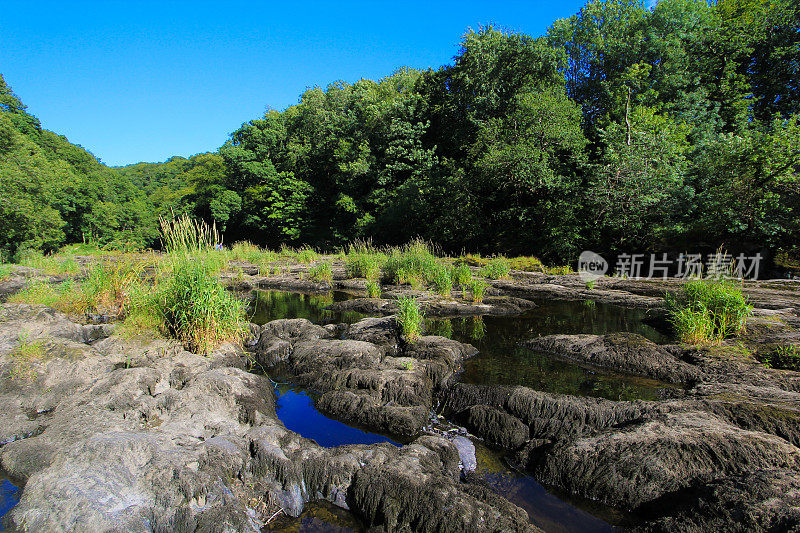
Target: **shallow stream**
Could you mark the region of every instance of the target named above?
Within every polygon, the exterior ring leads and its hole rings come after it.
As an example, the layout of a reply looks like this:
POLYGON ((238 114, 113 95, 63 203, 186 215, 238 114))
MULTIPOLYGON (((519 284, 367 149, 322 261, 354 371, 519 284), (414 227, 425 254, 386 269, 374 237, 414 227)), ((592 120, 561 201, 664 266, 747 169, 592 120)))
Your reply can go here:
MULTIPOLYGON (((589 333, 596 334, 625 331, 637 333, 657 343, 667 342, 669 338, 644 322, 647 316, 645 311, 591 302, 537 302, 538 306, 522 315, 512 317, 492 316, 426 320, 426 333, 444 336, 475 345, 481 352, 467 361, 461 379, 469 383, 525 385, 535 389, 557 393, 595 396, 618 400, 659 398, 670 391, 668 386, 658 382, 589 368, 520 347, 518 343, 540 335, 589 333)), ((577 531, 599 532, 614 530, 612 524, 627 523, 627 517, 615 510, 591 501, 579 501, 547 489, 532 477, 511 469, 499 454, 473 438, 477 450, 478 468, 472 476, 528 512, 531 522, 548 532, 577 531)), ((314 408, 315 392, 290 384, 280 384, 276 387, 278 396, 278 415, 287 428, 326 447, 349 444, 398 443, 388 437, 357 428, 325 416, 314 408)), ((253 321, 259 323, 281 318, 306 318, 315 323, 353 323, 366 316, 355 312, 334 312, 324 308, 332 303, 356 297, 347 293, 305 294, 276 291, 258 291, 254 301, 253 321)), ((363 526, 351 513, 336 508, 326 502, 316 502, 308 505, 299 518, 279 517, 269 526, 269 530, 322 532, 363 531, 363 526)))
POLYGON ((11 481, 3 471, 0 471, 0 531, 4 530, 2 525, 4 516, 17 504, 21 495, 21 489, 11 481))

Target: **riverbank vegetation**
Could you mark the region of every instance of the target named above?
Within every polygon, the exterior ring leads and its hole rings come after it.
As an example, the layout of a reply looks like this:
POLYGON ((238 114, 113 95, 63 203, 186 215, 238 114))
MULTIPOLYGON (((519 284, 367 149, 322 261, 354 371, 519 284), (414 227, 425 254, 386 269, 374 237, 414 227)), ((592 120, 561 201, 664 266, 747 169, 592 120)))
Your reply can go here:
MULTIPOLYGON (((800 254, 799 108, 800 6, 790 0, 743 1, 662 0, 651 9, 634 0, 589 1, 575 16, 557 21, 539 38, 485 28, 465 34, 455 61, 436 70, 401 69, 379 81, 340 82, 303 92, 298 104, 281 111, 272 110, 240 127, 217 152, 115 168, 105 166, 86 150, 45 129, 0 78, 0 248, 3 261, 22 261, 28 251, 52 252, 66 243, 92 243, 111 253, 159 246, 159 218, 186 213, 215 225, 228 242, 246 239, 275 250, 287 245, 302 263, 317 259, 309 247, 329 251, 369 238, 377 245, 399 245, 418 237, 440 244, 444 251, 538 257, 551 264, 571 263, 582 248, 605 252, 674 252, 727 245, 732 252, 767 249, 791 261, 800 254)), ((357 275, 373 279, 377 267, 365 264, 357 275)), ((389 269, 415 283, 415 273, 389 269)))

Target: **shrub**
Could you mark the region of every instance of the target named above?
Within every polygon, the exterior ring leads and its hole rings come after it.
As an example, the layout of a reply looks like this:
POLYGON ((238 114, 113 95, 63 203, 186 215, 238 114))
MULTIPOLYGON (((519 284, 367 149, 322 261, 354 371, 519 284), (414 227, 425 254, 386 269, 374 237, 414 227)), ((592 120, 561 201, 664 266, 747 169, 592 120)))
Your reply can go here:
POLYGON ((331 264, 326 261, 325 262, 321 262, 313 266, 309 270, 309 274, 311 279, 317 281, 324 281, 331 282, 333 279, 331 264))
POLYGON ((424 315, 420 309, 418 302, 413 298, 401 296, 397 300, 398 311, 396 317, 396 322, 400 330, 406 341, 410 343, 415 341, 421 334, 424 319, 424 315))
POLYGON ((450 296, 453 282, 449 268, 443 265, 436 265, 430 273, 430 280, 436 292, 443 296, 450 296))
POLYGON ((381 286, 377 281, 373 280, 369 280, 366 284, 366 288, 367 292, 369 298, 379 298, 381 293, 381 286))
POLYGON ((472 273, 469 267, 464 263, 460 263, 454 267, 452 273, 453 283, 461 286, 466 287, 472 280, 472 273))
POLYGON ((496 280, 504 278, 508 275, 511 269, 509 262, 505 257, 499 256, 489 260, 487 264, 480 270, 481 276, 496 280))
POLYGON ((747 302, 740 289, 729 280, 696 280, 686 283, 678 294, 666 296, 667 305, 670 311, 671 321, 680 339, 684 342, 694 343, 709 341, 717 341, 741 333, 744 329, 747 317, 752 313, 752 307, 747 302))
POLYGON ((475 279, 469 284, 469 288, 474 302, 482 302, 484 297, 487 286, 486 282, 480 279, 475 279))
POLYGON ((220 343, 226 340, 240 340, 246 330, 247 325, 244 319, 244 305, 226 290, 220 281, 203 262, 187 260, 178 260, 173 266, 172 274, 157 288, 154 305, 163 321, 163 328, 169 334, 184 342, 190 350, 203 354, 207 354, 220 343))

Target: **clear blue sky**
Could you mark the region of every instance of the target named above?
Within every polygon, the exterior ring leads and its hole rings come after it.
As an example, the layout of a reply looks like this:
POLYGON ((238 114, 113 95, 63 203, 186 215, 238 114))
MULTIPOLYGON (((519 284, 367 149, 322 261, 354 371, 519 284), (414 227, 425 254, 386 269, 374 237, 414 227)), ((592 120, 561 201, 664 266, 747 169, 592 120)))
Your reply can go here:
POLYGON ((294 3, 251 2, 111 1, 84 2, 74 1, 3 0, 0 10, 0 72, 44 127, 63 134, 111 165, 164 160, 173 155, 188 155, 216 149, 244 122, 260 116, 268 106, 279 110, 293 104, 307 87, 324 86, 337 80, 379 79, 400 67, 437 68, 452 61, 464 31, 487 24, 536 36, 543 34, 555 19, 575 14, 585 1, 471 2, 306 2, 294 3))

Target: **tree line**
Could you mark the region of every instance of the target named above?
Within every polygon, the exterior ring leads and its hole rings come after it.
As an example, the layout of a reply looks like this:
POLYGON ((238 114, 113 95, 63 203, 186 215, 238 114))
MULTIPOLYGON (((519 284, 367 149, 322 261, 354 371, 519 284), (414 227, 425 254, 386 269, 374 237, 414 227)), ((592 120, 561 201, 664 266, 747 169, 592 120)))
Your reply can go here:
POLYGON ((270 111, 238 128, 217 152, 153 163, 107 168, 84 150, 39 126, 5 84, 0 84, 0 175, 5 193, 0 203, 0 245, 9 255, 26 246, 45 249, 87 238, 155 247, 158 215, 187 212, 216 223, 229 241, 246 238, 263 245, 308 245, 330 249, 366 237, 377 243, 397 244, 418 236, 432 240, 447 250, 539 256, 552 261, 571 261, 586 247, 602 252, 659 252, 709 250, 724 244, 730 250, 800 253, 800 8, 793 0, 661 0, 652 10, 633 0, 590 1, 573 17, 556 21, 540 38, 489 28, 466 32, 452 64, 424 71, 403 68, 378 81, 339 82, 305 91, 296 106, 270 111))

